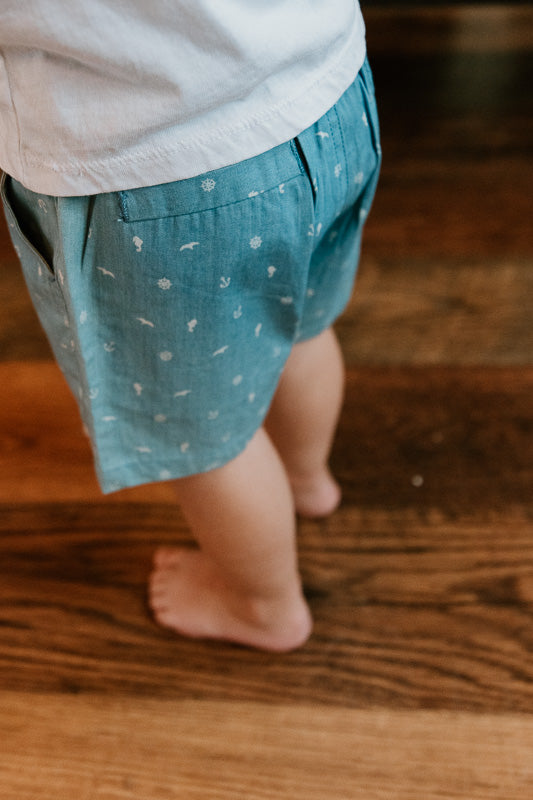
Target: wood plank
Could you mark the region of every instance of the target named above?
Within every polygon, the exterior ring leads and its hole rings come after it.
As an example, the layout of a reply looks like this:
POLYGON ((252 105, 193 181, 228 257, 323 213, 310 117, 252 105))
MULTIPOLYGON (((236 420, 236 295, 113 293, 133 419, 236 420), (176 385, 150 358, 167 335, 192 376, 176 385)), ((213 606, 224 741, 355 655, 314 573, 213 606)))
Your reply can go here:
MULTIPOLYGON (((334 466, 344 484, 346 502, 361 507, 397 507, 442 508, 447 512, 469 512, 473 507, 502 509, 529 505, 533 475, 532 403, 533 373, 532 367, 484 368, 426 367, 422 368, 356 368, 349 371, 345 405, 334 451, 334 466), (414 487, 411 479, 421 474, 424 486, 414 487)), ((76 405, 55 365, 46 361, 20 364, 0 363, 0 502, 42 502, 99 501, 101 497, 93 472, 91 450, 82 432, 76 405)), ((111 495, 104 502, 173 502, 173 495, 166 484, 156 484, 111 495)))
POLYGON ((353 297, 345 313, 338 321, 336 327, 348 366, 372 365, 376 366, 437 365, 504 367, 533 364, 533 327, 531 323, 533 304, 533 272, 530 258, 447 257, 402 256, 395 254, 378 258, 371 254, 372 248, 364 246, 369 253, 362 261, 353 297))
POLYGON ((170 515, 167 505, 82 505, 57 504, 4 507, 1 522, 0 560, 3 572, 0 593, 0 687, 32 692, 96 693, 113 696, 126 695, 219 700, 226 698, 285 704, 312 702, 348 708, 412 708, 533 713, 533 658, 531 648, 531 617, 533 609, 533 509, 492 512, 477 510, 460 517, 439 512, 364 510, 346 507, 325 523, 301 522, 299 534, 300 557, 305 589, 315 617, 315 633, 303 650, 284 656, 253 652, 231 645, 187 640, 155 627, 146 610, 144 586, 153 548, 159 544, 190 544, 190 538, 178 514, 170 515))
POLYGON ((0 757, 3 800, 68 800, 72 798, 110 800, 179 798, 205 800, 283 798, 315 800, 331 797, 340 800, 428 799, 501 800, 529 795, 533 786, 531 751, 533 744, 533 720, 519 715, 488 715, 481 717, 464 713, 365 711, 323 708, 310 702, 300 706, 195 700, 163 701, 156 699, 46 696, 5 693, 1 696, 3 745, 0 757))

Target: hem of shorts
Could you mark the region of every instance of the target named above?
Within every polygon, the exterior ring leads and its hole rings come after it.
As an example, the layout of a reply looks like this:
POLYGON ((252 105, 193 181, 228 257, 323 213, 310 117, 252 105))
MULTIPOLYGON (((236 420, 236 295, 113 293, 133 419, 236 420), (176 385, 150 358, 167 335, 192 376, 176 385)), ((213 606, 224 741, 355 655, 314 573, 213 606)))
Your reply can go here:
POLYGON ((261 423, 251 434, 240 438, 231 449, 226 451, 217 458, 215 452, 212 459, 203 459, 196 461, 178 456, 173 460, 165 460, 157 463, 153 461, 142 467, 138 460, 126 461, 109 468, 103 468, 96 455, 95 460, 95 471, 101 491, 105 496, 122 490, 148 484, 160 483, 205 473, 221 467, 233 460, 243 452, 261 425, 261 423))

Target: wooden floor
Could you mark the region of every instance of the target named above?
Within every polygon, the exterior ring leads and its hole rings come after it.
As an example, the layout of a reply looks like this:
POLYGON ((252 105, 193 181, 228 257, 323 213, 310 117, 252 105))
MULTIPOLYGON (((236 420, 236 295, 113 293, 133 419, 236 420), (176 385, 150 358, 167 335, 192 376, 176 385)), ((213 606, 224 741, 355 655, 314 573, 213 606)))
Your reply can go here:
POLYGON ((157 544, 191 540, 164 484, 100 496, 75 407, 34 318, 2 220, 0 240, 0 788, 2 800, 217 800, 285 798, 292 800, 457 800, 514 800, 533 796, 533 194, 533 96, 533 5, 380 6, 367 4, 368 36, 381 110, 384 160, 381 184, 368 225, 357 292, 338 328, 349 369, 348 392, 332 463, 344 487, 345 504, 329 521, 300 523, 299 538, 304 583, 316 620, 315 635, 301 651, 283 656, 257 653, 233 646, 185 641, 153 626, 147 611, 144 588, 152 550, 157 544))

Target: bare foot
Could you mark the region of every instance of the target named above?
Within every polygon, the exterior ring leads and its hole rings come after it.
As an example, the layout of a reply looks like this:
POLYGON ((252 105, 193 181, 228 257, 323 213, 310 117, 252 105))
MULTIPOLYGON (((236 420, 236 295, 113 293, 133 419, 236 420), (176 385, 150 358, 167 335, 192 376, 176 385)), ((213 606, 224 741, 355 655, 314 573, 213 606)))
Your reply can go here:
POLYGON ((184 549, 159 548, 154 557, 154 569, 150 577, 149 590, 150 605, 158 623, 188 637, 225 640, 273 652, 287 652, 303 645, 311 633, 312 623, 310 612, 303 598, 291 601, 272 602, 252 600, 244 596, 226 583, 218 573, 216 567, 201 551, 184 549))
POLYGON ((339 506, 341 499, 341 489, 327 468, 323 472, 310 477, 300 478, 290 478, 296 510, 301 516, 309 518, 318 518, 328 516, 339 506))

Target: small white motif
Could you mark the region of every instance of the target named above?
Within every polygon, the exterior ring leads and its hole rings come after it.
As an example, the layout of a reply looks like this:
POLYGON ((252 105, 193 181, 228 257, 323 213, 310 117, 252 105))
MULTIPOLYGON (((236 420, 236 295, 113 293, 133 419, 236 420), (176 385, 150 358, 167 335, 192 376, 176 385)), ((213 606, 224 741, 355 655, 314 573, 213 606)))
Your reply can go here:
POLYGON ((191 390, 183 390, 181 391, 175 392, 173 396, 176 397, 182 397, 186 396, 191 393, 191 390))
POLYGON ((271 279, 277 270, 277 268, 276 267, 271 265, 267 269, 268 277, 271 279))
POLYGON ((255 393, 251 393, 248 395, 248 399, 250 403, 253 403, 255 401, 256 395, 255 393))
POLYGON ((364 125, 368 127, 368 119, 366 113, 367 112, 363 112, 361 119, 362 119, 364 125))
POLYGON ((262 323, 259 323, 255 328, 255 336, 256 338, 259 337, 261 329, 262 329, 262 323))
POLYGON ((162 361, 166 362, 170 361, 173 357, 172 353, 168 351, 164 351, 159 353, 159 356, 162 361))
POLYGON ((242 315, 242 306, 240 305, 239 304, 238 308, 233 311, 233 318, 235 319, 239 319, 242 315))
POLYGON ((315 316, 316 318, 320 318, 324 316, 325 312, 323 309, 320 309, 315 312, 315 316))
POLYGON ((280 356, 281 354, 281 347, 277 346, 273 348, 273 356, 276 358, 280 356))
POLYGON ((252 191, 248 193, 248 197, 251 198, 259 195, 259 192, 255 191, 252 191))
POLYGON ((111 415, 107 416, 102 417, 102 421, 107 422, 116 421, 116 417, 111 415))
POLYGON ((335 165, 334 172, 335 176, 337 179, 340 175, 342 171, 342 165, 339 163, 335 165))
POLYGON ((208 411, 208 418, 209 420, 213 420, 217 419, 219 415, 219 411, 218 410, 208 411))
POLYGON ((360 170, 355 176, 354 180, 355 184, 360 185, 363 183, 364 177, 364 173, 360 170))
POLYGON ((171 477, 171 472, 166 469, 162 469, 159 474, 159 478, 162 480, 169 480, 171 477))
POLYGON ((48 213, 47 207, 45 202, 41 197, 38 201, 39 208, 46 214, 48 213))
POLYGON ((259 236, 254 236, 250 241, 250 247, 253 249, 257 249, 261 247, 262 243, 262 238, 259 236))
POLYGON ((88 312, 85 310, 84 310, 80 312, 79 319, 80 324, 84 325, 87 321, 88 316, 88 312))
POLYGON ((168 290, 170 289, 172 285, 171 281, 167 278, 162 278, 157 281, 157 283, 158 287, 163 290, 168 290))
POLYGON ((138 253, 140 253, 142 249, 143 241, 140 237, 136 236, 134 236, 132 240, 135 246, 138 253))
POLYGON ((316 177, 313 180, 313 187, 316 193, 317 191, 318 193, 318 183, 316 177))
POLYGON ((368 213, 366 209, 362 208, 359 213, 359 217, 360 221, 364 221, 366 218, 368 213))
POLYGON ((317 236, 319 236, 323 226, 321 222, 317 224, 315 234, 317 236))
POLYGON ((308 232, 308 236, 312 237, 315 235, 314 224, 310 223, 312 224, 309 224, 308 232))
POLYGON ((212 353, 212 357, 215 357, 222 354, 226 352, 229 346, 230 345, 225 345, 212 353))
POLYGON ((134 383, 133 386, 137 396, 140 396, 142 394, 143 388, 141 384, 139 383, 134 383))
POLYGON ((184 453, 188 451, 190 446, 189 442, 183 442, 182 444, 181 442, 180 449, 183 454, 184 453))
POLYGON ((309 289, 308 289, 306 293, 309 298, 313 297, 315 294, 315 290, 311 288, 309 289))
POLYGON ((139 446, 134 449, 140 453, 150 453, 152 452, 151 448, 144 446, 139 446))
POLYGON ((144 318, 140 317, 135 319, 140 322, 141 322, 142 325, 148 326, 153 328, 155 327, 154 323, 144 318))
POLYGON ((187 323, 188 331, 193 333, 198 323, 197 319, 193 319, 188 322, 187 323))
POLYGON ((243 379, 243 377, 242 375, 238 375, 233 378, 232 382, 234 386, 239 386, 243 379))
POLYGON ((156 414, 154 417, 154 421, 157 423, 163 423, 167 421, 167 419, 166 415, 162 414, 156 414))
POLYGON ((325 138, 329 138, 329 133, 322 131, 317 131, 316 135, 323 139, 325 138))
POLYGON ((61 285, 62 287, 64 284, 64 276, 61 270, 59 268, 57 271, 58 278, 61 285))
POLYGON ((99 393, 99 389, 97 388, 93 388, 89 390, 89 397, 91 400, 95 400, 98 397, 99 393))
POLYGON ((228 288, 230 284, 231 280, 231 277, 221 277, 220 279, 219 288, 228 288))
POLYGON ((101 267, 97 267, 98 270, 102 272, 103 275, 111 277, 115 279, 115 275, 110 271, 101 267))
POLYGON ((291 305, 293 302, 293 298, 289 296, 285 296, 280 298, 280 302, 284 305, 291 305))
POLYGON ((115 351, 116 346, 115 342, 108 342, 103 345, 105 351, 110 353, 115 351))
POLYGON ((221 441, 222 443, 226 443, 230 440, 231 436, 231 433, 226 433, 221 437, 221 441))
POLYGON ((203 180, 201 184, 201 188, 206 192, 210 192, 215 188, 216 182, 213 178, 207 178, 203 180))
POLYGON ((284 194, 285 192, 285 184, 283 183, 278 186, 280 194, 284 194))
POLYGON ((70 323, 68 318, 69 317, 65 316, 63 322, 64 320, 64 326, 68 328, 69 326, 70 328, 70 323))
POLYGON ((199 245, 199 242, 195 241, 185 244, 180 247, 180 252, 181 252, 185 250, 189 250, 193 251, 194 247, 199 245))
MULTIPOLYGON (((43 273, 42 269, 39 263, 38 268, 38 273, 39 277, 42 277, 43 273)), ((16 248, 15 248, 19 256, 20 256, 20 251, 16 248)))

